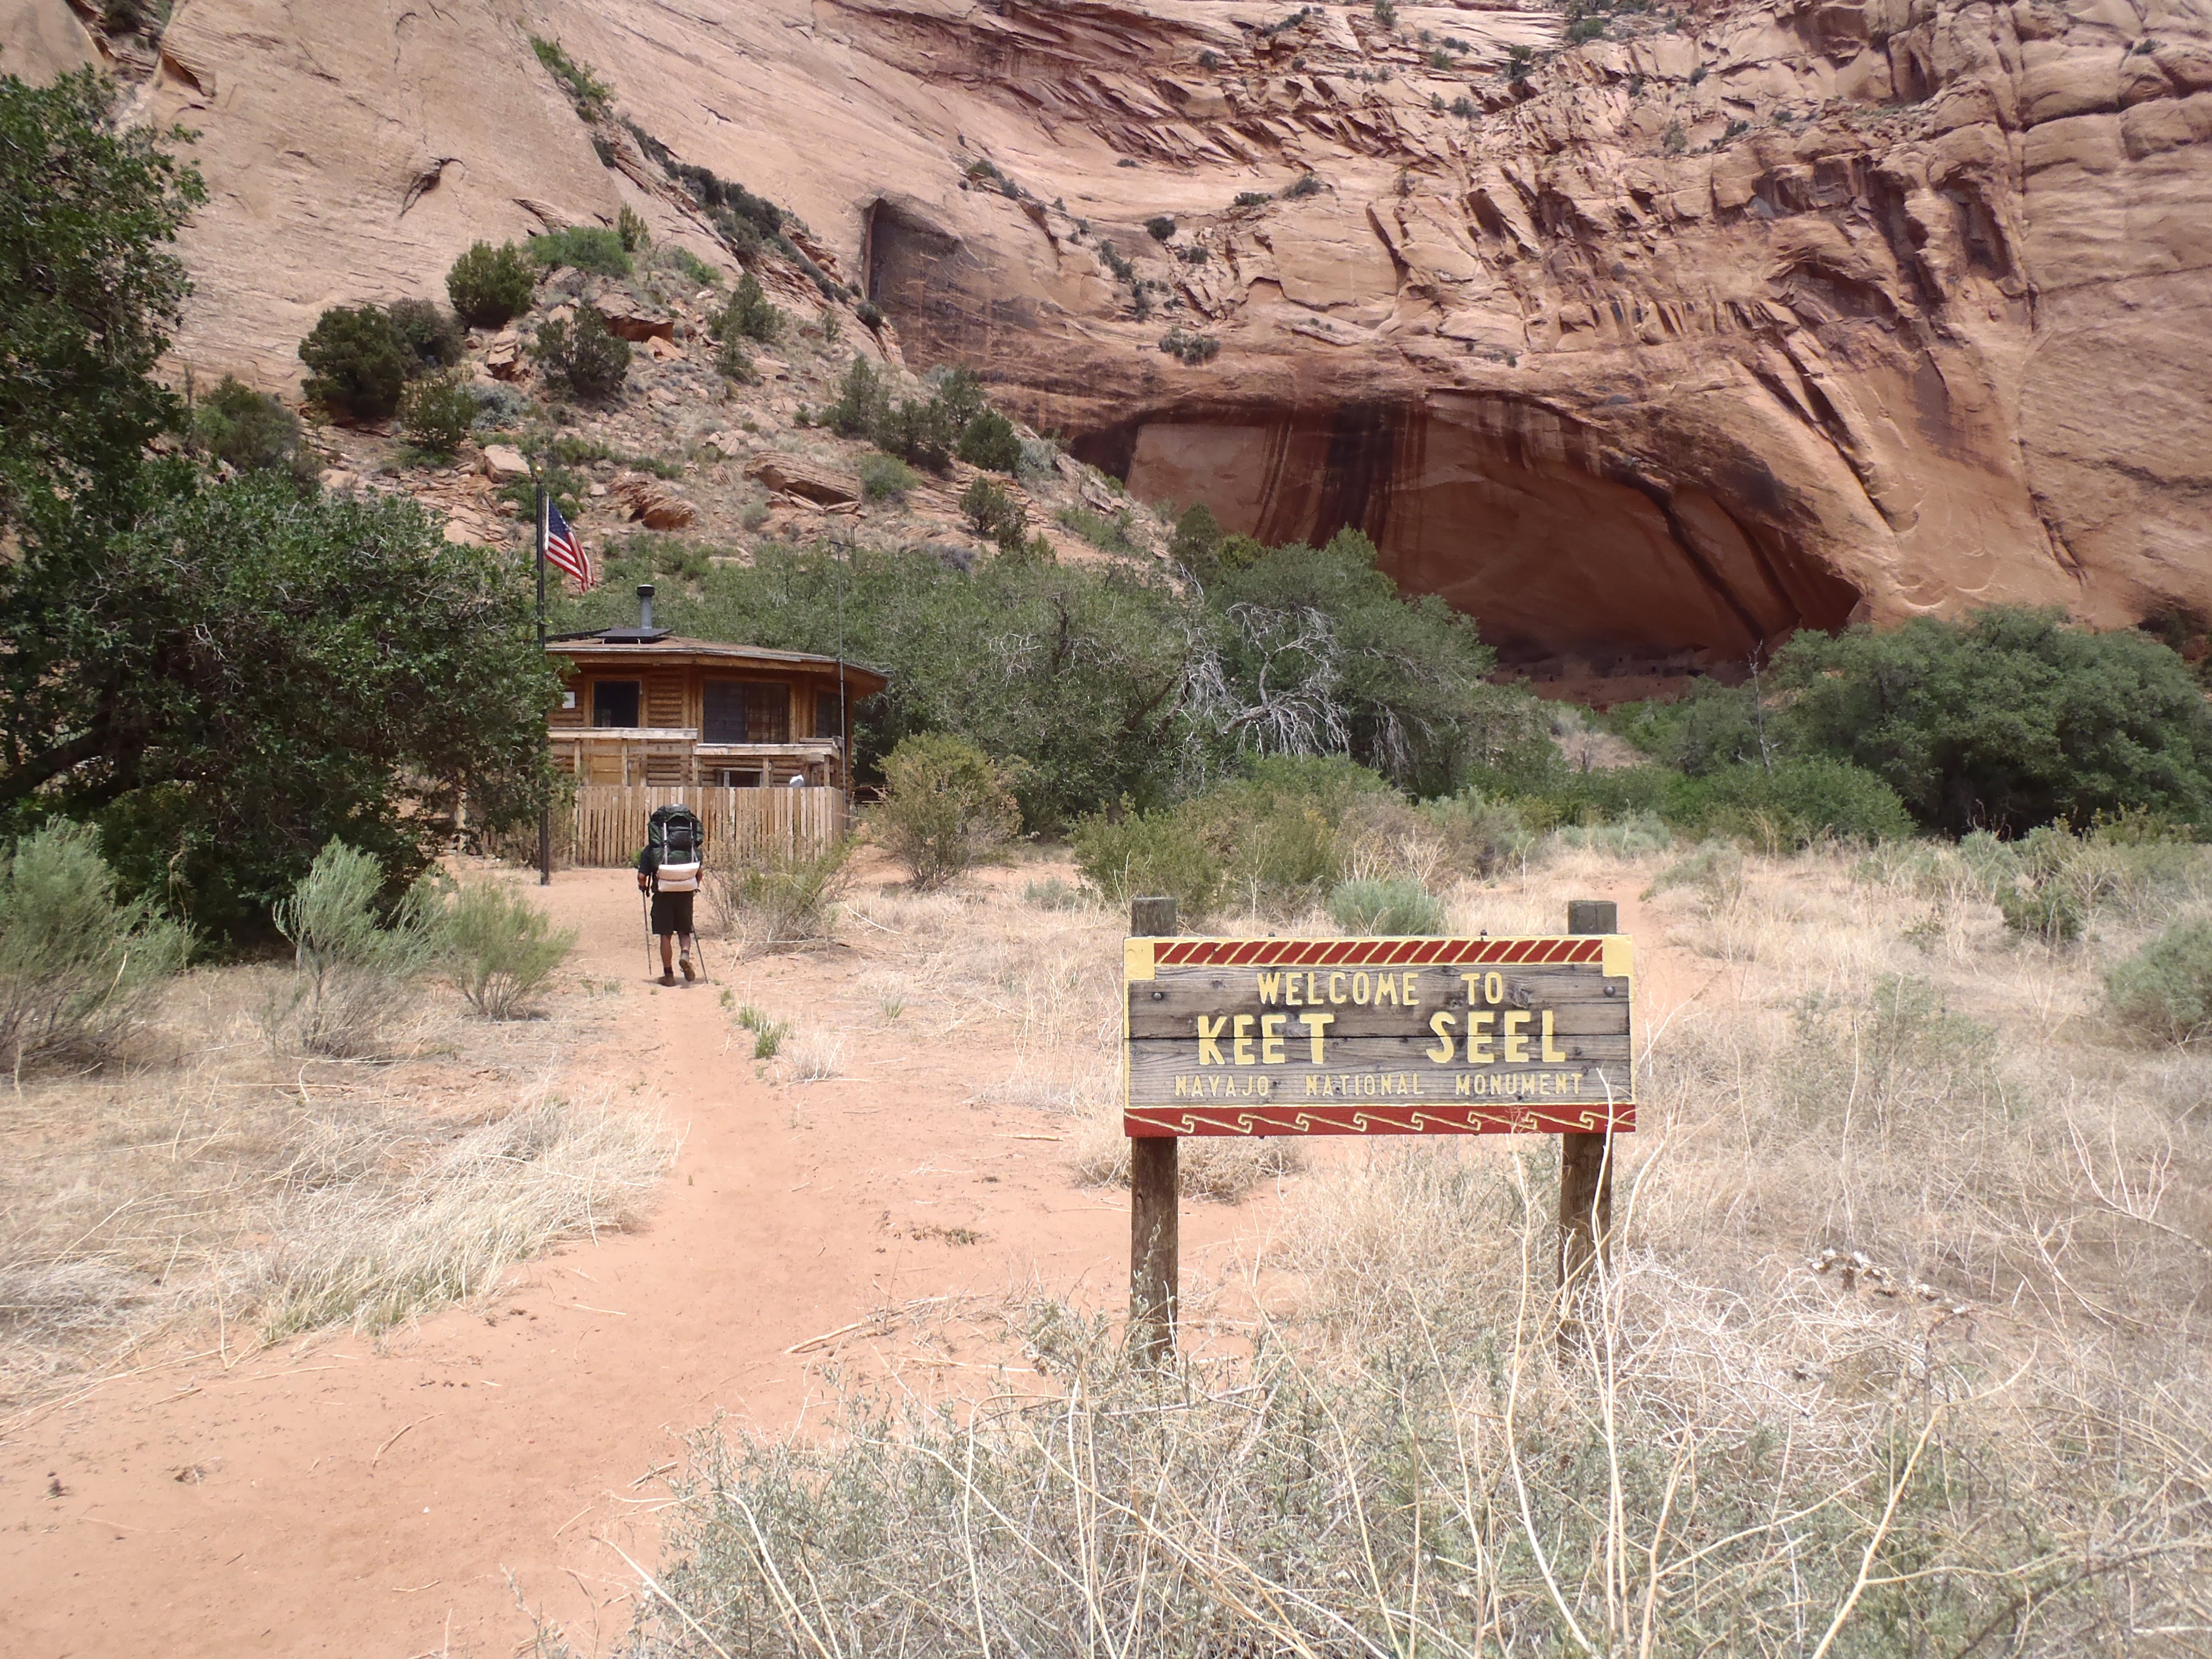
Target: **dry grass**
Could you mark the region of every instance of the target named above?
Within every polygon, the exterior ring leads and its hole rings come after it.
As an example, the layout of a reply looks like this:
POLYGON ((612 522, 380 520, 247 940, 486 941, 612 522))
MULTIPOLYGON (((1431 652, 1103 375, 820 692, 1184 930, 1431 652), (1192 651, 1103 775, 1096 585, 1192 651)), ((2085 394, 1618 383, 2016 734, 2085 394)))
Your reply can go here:
MULTIPOLYGON (((852 1403, 838 1432, 799 1443, 702 1442, 629 1651, 638 1655, 1091 1652, 1122 1655, 1889 1654, 2202 1652, 2212 1621, 2212 1408, 2200 1307, 2212 1278, 2212 1059, 2137 1044, 2106 1018, 2098 974, 2154 921, 2203 904, 2204 864, 2193 855, 2103 894, 2086 945, 2060 951, 2015 940, 1959 854, 1914 848, 1875 859, 1831 849, 1784 860, 1584 836, 1514 883, 1451 895, 1454 927, 1551 932, 1569 895, 1636 883, 1673 944, 1680 1010, 1648 1028, 1640 1133, 1620 1146, 1615 1267, 1582 1309, 1588 1340, 1560 1348, 1548 1267, 1558 1152, 1551 1142, 1376 1143, 1297 1188, 1267 1287, 1187 1314, 1187 1361, 1167 1375, 1130 1369, 1108 1323, 1048 1304, 1008 1336, 1051 1380, 958 1409, 852 1403)), ((1012 938, 998 952, 1025 999, 971 991, 1005 1024, 1079 1034, 1098 1002, 1079 968, 1027 969, 1012 938)), ((1115 921, 1023 916, 1024 930, 1110 958, 1115 921)), ((1097 1116, 1096 1046, 1066 1091, 1097 1116)))
POLYGON ((574 1012, 522 1026, 459 1018, 457 1001, 435 1027, 436 1050, 383 1066, 341 1062, 270 1047, 262 1016, 292 980, 285 969, 234 968, 196 972, 172 984, 156 1024, 125 1061, 94 1076, 27 1079, 0 1101, 0 1401, 23 1402, 69 1379, 118 1366, 149 1344, 207 1322, 230 1344, 336 1323, 380 1331, 447 1301, 489 1292, 504 1267, 558 1238, 628 1224, 672 1153, 656 1116, 550 1097, 541 1082, 578 1030, 574 1012))

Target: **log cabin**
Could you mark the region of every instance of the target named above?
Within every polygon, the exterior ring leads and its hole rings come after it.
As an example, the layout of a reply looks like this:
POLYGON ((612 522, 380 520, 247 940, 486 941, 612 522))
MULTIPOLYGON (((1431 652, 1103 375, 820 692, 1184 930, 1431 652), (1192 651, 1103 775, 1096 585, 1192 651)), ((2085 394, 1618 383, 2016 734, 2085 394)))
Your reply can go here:
POLYGON ((553 758, 581 787, 748 788, 793 785, 848 790, 854 709, 888 684, 884 674, 835 657, 687 638, 653 625, 653 586, 641 585, 638 625, 550 636, 544 647, 568 664, 562 697, 549 720, 553 758))

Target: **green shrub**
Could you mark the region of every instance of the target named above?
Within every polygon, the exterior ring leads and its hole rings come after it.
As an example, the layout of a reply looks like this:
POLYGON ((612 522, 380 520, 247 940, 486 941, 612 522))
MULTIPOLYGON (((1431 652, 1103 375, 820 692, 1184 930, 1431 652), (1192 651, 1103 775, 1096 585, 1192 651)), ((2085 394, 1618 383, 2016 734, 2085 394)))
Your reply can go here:
POLYGON ((1223 539, 1223 532, 1210 509, 1204 503, 1194 503, 1178 518, 1170 547, 1170 557, 1193 576, 1211 577, 1213 555, 1223 539))
POLYGON ((297 354, 311 372, 303 386, 308 397, 337 413, 361 420, 381 420, 396 411, 415 357, 386 311, 374 305, 357 307, 333 307, 324 312, 311 333, 300 344, 297 354))
POLYGON ((1021 441, 1012 422, 996 411, 987 410, 974 416, 962 429, 957 453, 962 462, 1011 476, 1018 469, 1022 454, 1021 441))
POLYGON ((483 881, 464 886, 444 920, 441 945, 448 971, 468 1004, 487 1018, 501 1021, 520 1017, 529 999, 541 990, 573 950, 579 933, 574 927, 555 929, 547 915, 512 884, 483 881))
POLYGON ((1261 206, 1270 203, 1274 199, 1270 192, 1255 191, 1240 192, 1233 198, 1232 206, 1239 209, 1261 206))
POLYGON ((775 1019, 766 1011, 749 1003, 739 1009, 736 1016, 738 1025, 754 1035, 753 1058, 757 1060, 774 1059, 778 1054, 782 1043, 791 1032, 790 1023, 775 1019))
POLYGON ((855 356, 841 385, 839 398, 822 411, 819 420, 838 435, 850 439, 873 435, 884 421, 890 398, 882 375, 864 358, 855 356))
POLYGON ((2079 893, 2062 880, 2030 879, 1999 889, 1996 899, 2008 932, 2055 946, 2076 941, 2082 933, 2085 921, 2084 909, 2079 893))
POLYGON ((2212 919, 2198 917, 2176 923, 2125 960, 2112 967, 2106 975, 2106 993, 2117 1013, 2125 1023, 2160 1041, 2188 1043, 2212 1032, 2212 919))
POLYGON ((573 320, 556 319, 542 326, 532 348, 532 356, 547 373, 562 380, 580 398, 605 398, 621 390, 631 357, 630 343, 612 334, 594 307, 579 306, 573 320))
POLYGON ((1370 770, 1340 758, 1273 757, 1255 762, 1247 775, 1231 779, 1170 809, 1137 812, 1125 801, 1121 813, 1092 815, 1079 823, 1073 836, 1078 863, 1090 885, 1112 905, 1146 894, 1170 894, 1194 921, 1224 902, 1240 902, 1253 909, 1293 915, 1335 887, 1344 876, 1347 817, 1372 803, 1396 800, 1386 782, 1370 770))
POLYGON ((447 276, 447 295, 456 313, 471 326, 496 329, 528 308, 534 291, 535 276, 523 252, 511 241, 496 247, 479 240, 454 261, 447 276))
POLYGON ((434 875, 426 872, 386 917, 381 902, 387 881, 375 857, 332 839, 274 913, 276 929, 295 945, 295 980, 289 994, 273 1004, 268 1021, 272 1035, 290 1030, 307 1051, 340 1058, 378 1054, 389 1047, 418 1000, 417 981, 436 959, 443 941, 444 905, 434 875))
POLYGON ((1912 831, 1911 818, 1894 791, 1875 774, 1842 761, 1816 757, 1779 760, 1770 769, 1746 762, 1707 774, 1672 814, 1680 821, 1729 832, 1753 834, 1799 848, 1826 836, 1878 841, 1905 838, 1912 831))
POLYGON ((1371 770, 1340 757, 1269 757, 1252 762, 1248 772, 1184 803, 1180 810, 1216 848, 1230 890, 1252 909, 1294 913, 1319 900, 1344 877, 1347 848, 1340 830, 1354 809, 1395 798, 1388 783, 1371 770))
POLYGON ((757 383, 758 375, 749 353, 744 349, 742 337, 732 332, 724 334, 717 345, 714 360, 717 373, 736 384, 750 385, 757 383))
POLYGON ((961 511, 979 534, 993 538, 1002 550, 1021 546, 1027 535, 1027 514, 1020 501, 988 477, 976 477, 965 489, 958 501, 961 511))
POLYGON ((892 455, 878 453, 862 456, 858 467, 864 498, 869 501, 902 501, 908 492, 920 482, 917 475, 902 460, 892 455))
POLYGON ((428 300, 408 298, 393 302, 387 309, 394 331, 413 357, 410 376, 457 365, 465 353, 465 338, 454 316, 428 300))
POLYGON ((656 248, 650 258, 649 267, 656 270, 674 270, 696 289, 718 289, 722 283, 722 272, 680 245, 670 244, 656 248))
POLYGON ((148 1000, 161 983, 183 966, 190 945, 186 930, 156 916, 143 902, 118 900, 116 877, 99 850, 99 835, 90 827, 57 820, 17 842, 0 865, 0 1062, 19 1073, 25 1065, 46 1060, 94 1061, 105 1057, 143 1019, 148 1000))
POLYGON ((629 206, 624 205, 619 209, 616 234, 624 252, 634 254, 649 248, 653 243, 646 221, 629 206))
POLYGON ((1445 927, 1444 904, 1414 879, 1399 878, 1385 879, 1367 878, 1341 882, 1330 891, 1328 902, 1328 915, 1338 927, 1349 934, 1379 936, 1416 936, 1440 934, 1445 927))
POLYGON ((886 321, 885 315, 879 305, 872 301, 863 301, 855 307, 856 319, 872 332, 880 333, 886 321))
POLYGON ((1280 192, 1279 199, 1287 200, 1303 199, 1319 192, 1324 187, 1316 173, 1308 172, 1280 192))
POLYGON ((963 366, 954 366, 934 374, 932 378, 931 400, 941 406, 952 431, 959 434, 987 410, 988 401, 981 380, 972 370, 963 366))
POLYGON ((830 938, 855 842, 846 836, 818 848, 792 840, 773 839, 759 846, 721 845, 710 853, 707 877, 708 892, 725 934, 751 945, 792 944, 830 938))
POLYGON ((1133 521, 1131 512, 1126 509, 1110 518, 1082 507, 1063 508, 1056 516, 1058 522, 1091 545, 1105 552, 1130 553, 1139 550, 1129 534, 1133 521))
POLYGON ((1478 877, 1487 877, 1525 860, 1539 841, 1517 804, 1488 798, 1478 791, 1471 790, 1423 805, 1422 816, 1441 838, 1446 859, 1453 867, 1478 877))
POLYGON ((410 438, 422 448, 442 455, 451 455, 467 437, 480 408, 469 384, 458 375, 439 374, 423 378, 411 384, 403 398, 400 414, 402 426, 410 438))
POLYGON ((951 734, 934 733, 906 738, 883 762, 886 793, 874 819, 877 832, 892 854, 908 865, 917 888, 934 887, 960 875, 977 863, 997 855, 1020 829, 1020 815, 1012 791, 1012 775, 974 744, 951 734))
POLYGON ((1125 912, 1131 899, 1141 896, 1170 896, 1177 902, 1179 926, 1188 931, 1198 927, 1213 912, 1224 879, 1221 860, 1195 825, 1178 811, 1164 809, 1149 812, 1126 810, 1117 815, 1098 814, 1079 820, 1070 835, 1077 865, 1087 885, 1109 906, 1125 912))
POLYGON ((1654 811, 1633 811, 1618 817, 1591 823, 1563 825, 1557 832, 1560 841, 1566 846, 1602 853, 1613 858, 1626 860, 1668 850, 1674 843, 1674 835, 1668 823, 1654 811))
POLYGON ((1178 326, 1170 329, 1159 341, 1159 349, 1189 366, 1197 366, 1211 361, 1219 351, 1219 340, 1213 337, 1189 332, 1178 326))
POLYGON ((1146 229, 1158 241, 1164 243, 1173 237, 1177 228, 1176 222, 1171 216, 1158 216, 1146 221, 1146 229))
POLYGON ((613 89, 598 79, 588 68, 572 60, 558 41, 532 36, 531 42, 537 57, 568 97, 578 115, 587 121, 595 122, 609 115, 613 89))
POLYGON ((600 227, 574 227, 532 236, 526 247, 532 260, 543 269, 568 267, 611 277, 626 277, 631 274, 632 262, 617 233, 600 227))
POLYGON ((905 398, 884 410, 872 428, 874 440, 884 450, 915 465, 940 474, 950 467, 953 443, 959 428, 952 424, 951 412, 941 398, 925 400, 905 398))
POLYGON ((2130 809, 2157 811, 2194 824, 2212 818, 2212 713, 2179 655, 2139 630, 2098 633, 2069 625, 2061 611, 1991 606, 1954 623, 1924 617, 1882 632, 1856 627, 1838 638, 1802 632, 1776 656, 1777 678, 1794 693, 1786 720, 1791 750, 1846 759, 1884 778, 1922 825, 1956 836, 1983 824, 2016 834, 2062 817, 2078 823, 2130 809))
POLYGON ((740 276, 729 301, 711 326, 716 339, 741 337, 763 343, 772 343, 781 334, 784 319, 781 312, 769 302, 757 277, 749 270, 740 276))
POLYGON ((193 408, 191 429, 193 441, 210 456, 242 471, 283 471, 304 478, 314 476, 318 463, 301 449, 301 421, 274 396, 254 391, 234 377, 227 376, 193 408))
POLYGON ((1024 902, 1035 908, 1054 912, 1068 912, 1084 908, 1086 900, 1083 890, 1054 876, 1042 882, 1033 881, 1025 884, 1023 893, 1024 902))

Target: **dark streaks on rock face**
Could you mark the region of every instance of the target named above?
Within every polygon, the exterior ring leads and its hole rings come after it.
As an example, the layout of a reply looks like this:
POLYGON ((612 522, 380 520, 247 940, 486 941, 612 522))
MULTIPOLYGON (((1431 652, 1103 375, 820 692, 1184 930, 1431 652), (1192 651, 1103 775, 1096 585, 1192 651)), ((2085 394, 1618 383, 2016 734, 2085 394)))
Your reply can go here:
POLYGON ((1712 455, 1701 476, 1666 471, 1634 459, 1582 419, 1525 398, 1449 392, 1422 402, 1358 398, 1333 405, 1178 404, 1078 437, 1074 454, 1126 478, 1140 497, 1206 501, 1226 527, 1272 542, 1320 542, 1348 526, 1376 539, 1384 568, 1410 590, 1437 592, 1474 617, 1509 662, 1565 658, 1725 665, 1770 648, 1799 628, 1840 628, 1860 602, 1860 591, 1804 549, 1791 521, 1799 515, 1790 493, 1754 453, 1712 455))

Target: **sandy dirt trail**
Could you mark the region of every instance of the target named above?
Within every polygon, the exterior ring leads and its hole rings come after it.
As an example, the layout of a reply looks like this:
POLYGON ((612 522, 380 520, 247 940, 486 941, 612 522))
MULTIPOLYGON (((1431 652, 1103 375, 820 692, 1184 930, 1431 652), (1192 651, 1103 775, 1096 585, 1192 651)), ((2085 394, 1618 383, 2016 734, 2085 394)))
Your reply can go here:
MULTIPOLYGON (((450 1309, 378 1346, 347 1333, 264 1351, 239 1346, 122 1378, 9 1425, 0 1446, 0 1651, 13 1659, 132 1655, 510 1656, 532 1634, 517 1596, 593 1652, 628 1626, 630 1558, 652 1565, 659 1486, 647 1474, 682 1457, 682 1437, 722 1412, 738 1425, 782 1431, 823 1389, 816 1357, 786 1351, 892 1304, 972 1291, 998 1298, 1025 1283, 1094 1306, 1117 1307, 1127 1289, 1127 1199, 1073 1186, 1033 1112, 973 1106, 975 1054, 869 1037, 837 1081, 781 1091, 757 1079, 712 988, 665 990, 644 980, 635 893, 624 871, 558 874, 547 908, 586 929, 578 968, 618 988, 620 1039, 574 1055, 556 1088, 661 1100, 684 1147, 643 1231, 562 1248, 522 1270, 488 1310, 450 1309), (913 1219, 934 1214, 983 1235, 972 1247, 911 1237, 913 1219)), ((1186 1206, 1185 1279, 1230 1271, 1280 1217, 1280 1197, 1264 1193, 1236 1207, 1186 1206)), ((1694 991, 1701 977, 1645 936, 1638 994, 1647 1022, 1694 991)), ((836 961, 764 958, 738 969, 758 990, 818 996, 836 961)), ((1625 926, 1640 919, 1623 891, 1625 926)))

